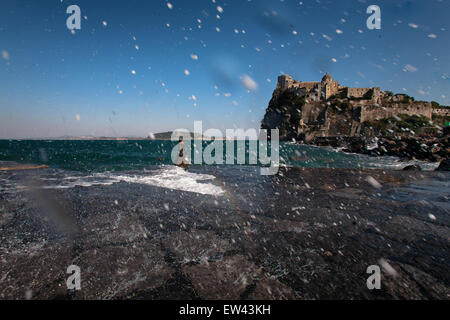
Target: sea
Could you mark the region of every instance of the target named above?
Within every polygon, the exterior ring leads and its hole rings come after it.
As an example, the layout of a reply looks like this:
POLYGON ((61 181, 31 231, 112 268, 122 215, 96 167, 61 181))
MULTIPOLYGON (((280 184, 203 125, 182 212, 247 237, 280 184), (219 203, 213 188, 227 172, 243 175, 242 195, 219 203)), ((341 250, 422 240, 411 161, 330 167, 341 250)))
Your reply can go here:
MULTIPOLYGON (((212 168, 225 172, 234 165, 208 165, 204 164, 191 166, 193 170, 184 170, 174 165, 171 158, 172 150, 177 147, 177 142, 162 140, 119 140, 115 141, 105 140, 0 140, 0 161, 8 163, 43 165, 50 167, 40 179, 44 188, 52 188, 59 189, 97 185, 110 185, 121 182, 150 185, 163 188, 202 194, 219 195, 224 191, 214 182, 215 176, 210 174, 212 168)), ((302 145, 281 141, 279 151, 280 167, 287 167, 354 169, 367 169, 400 170, 407 166, 415 164, 420 166, 425 171, 433 171, 438 164, 416 161, 402 161, 395 157, 371 157, 366 155, 343 153, 331 148, 302 145)), ((250 142, 240 143, 234 141, 235 155, 244 150, 246 163, 237 167, 247 167, 254 169, 255 165, 249 163, 250 142)), ((13 186, 16 191, 26 187, 15 184, 9 177, 0 177, 0 192, 7 192, 9 186, 13 186)), ((203 141, 203 149, 207 146, 209 142, 203 141)), ((225 151, 227 142, 223 141, 225 151)), ((194 146, 190 149, 194 152, 194 146)))
POLYGON ((0 288, 0 298, 20 299, 27 295, 37 299, 201 299, 246 298, 265 299, 295 298, 308 299, 355 299, 380 298, 379 294, 366 289, 366 268, 378 261, 388 261, 405 282, 397 296, 396 283, 382 292, 381 298, 435 297, 446 299, 448 290, 450 203, 450 172, 433 171, 437 164, 344 153, 333 149, 285 143, 280 144, 280 168, 276 175, 261 176, 261 166, 249 163, 250 143, 234 143, 234 151, 246 151, 246 164, 217 165, 197 164, 184 169, 173 164, 171 158, 176 142, 151 140, 105 141, 4 141, 0 142, 0 288), (81 268, 82 289, 74 296, 66 290, 66 271, 69 264, 81 268), (410 164, 420 165, 425 171, 401 171, 410 164))

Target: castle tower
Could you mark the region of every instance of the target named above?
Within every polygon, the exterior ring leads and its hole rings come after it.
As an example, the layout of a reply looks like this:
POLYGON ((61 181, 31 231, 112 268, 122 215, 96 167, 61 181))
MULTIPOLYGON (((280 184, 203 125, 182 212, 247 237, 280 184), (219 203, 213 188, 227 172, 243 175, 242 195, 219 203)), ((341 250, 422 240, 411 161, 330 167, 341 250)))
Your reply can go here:
POLYGON ((333 79, 331 75, 327 73, 326 73, 324 77, 322 79, 322 85, 327 84, 333 82, 333 79))
POLYGON ((278 81, 277 88, 284 90, 289 88, 293 86, 294 82, 293 78, 290 76, 286 74, 278 77, 278 81))
POLYGON ((339 86, 338 82, 333 80, 332 76, 330 74, 326 73, 322 80, 321 84, 322 88, 322 97, 327 100, 328 99, 332 96, 338 93, 339 87, 339 86))

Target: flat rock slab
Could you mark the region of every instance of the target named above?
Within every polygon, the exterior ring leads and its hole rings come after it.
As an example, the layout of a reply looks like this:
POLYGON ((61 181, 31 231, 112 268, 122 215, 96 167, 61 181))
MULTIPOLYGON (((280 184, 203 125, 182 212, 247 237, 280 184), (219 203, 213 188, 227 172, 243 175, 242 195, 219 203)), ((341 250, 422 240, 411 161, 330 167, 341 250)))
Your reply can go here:
POLYGON ((282 168, 279 175, 263 177, 254 167, 220 167, 193 167, 188 170, 215 176, 225 193, 220 197, 123 182, 106 185, 79 186, 61 189, 30 190, 31 181, 50 181, 56 185, 69 176, 82 174, 47 168, 36 170, 0 171, 0 299, 421 299, 450 299, 450 207, 448 203, 450 174, 446 172, 421 172, 282 168), (366 285, 368 265, 380 265, 381 260, 391 267, 382 269, 382 288, 378 291, 370 291, 366 285), (67 267, 75 264, 81 268, 81 291, 66 290, 67 267), (61 228, 61 223, 68 224, 70 228, 61 228))
POLYGON ((230 300, 240 299, 249 284, 253 283, 261 273, 261 270, 241 255, 236 255, 228 257, 221 261, 209 263, 205 263, 193 266, 187 266, 182 269, 190 278, 196 290, 201 298, 215 300, 221 299, 230 300))
POLYGON ((162 242, 166 248, 172 251, 176 256, 178 262, 185 264, 194 262, 199 263, 217 260, 221 260, 225 252, 232 250, 232 247, 228 241, 219 237, 212 231, 195 230, 197 231, 185 232, 176 232, 168 234, 167 238, 163 238, 162 242))

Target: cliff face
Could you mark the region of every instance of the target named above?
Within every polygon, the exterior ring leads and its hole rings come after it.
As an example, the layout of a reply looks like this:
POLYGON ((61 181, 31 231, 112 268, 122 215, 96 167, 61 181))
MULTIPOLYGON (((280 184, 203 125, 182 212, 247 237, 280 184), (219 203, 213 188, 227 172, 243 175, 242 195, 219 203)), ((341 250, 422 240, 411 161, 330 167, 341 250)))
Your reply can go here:
MULTIPOLYGON (((287 140, 295 139, 295 140, 310 143, 318 138, 337 137, 358 137, 362 135, 370 136, 378 133, 369 126, 386 119, 394 119, 393 124, 389 122, 386 126, 392 131, 397 131, 401 134, 408 132, 396 127, 396 120, 405 120, 405 117, 412 117, 424 121, 423 126, 433 127, 427 122, 432 119, 433 111, 431 103, 423 102, 417 102, 405 95, 393 95, 389 92, 382 92, 377 88, 349 88, 341 86, 328 74, 319 82, 299 82, 286 75, 279 77, 278 83, 268 107, 262 123, 262 129, 271 129, 278 128, 280 132, 280 139, 287 140)), ((418 129, 412 127, 408 130, 418 129)))
POLYGON ((449 131, 450 115, 449 108, 441 107, 435 103, 417 101, 406 95, 394 95, 390 92, 383 92, 378 88, 348 88, 340 85, 328 74, 323 77, 322 82, 299 82, 286 75, 280 76, 262 123, 262 129, 280 129, 280 140, 290 140, 315 145, 339 147, 348 152, 369 154, 374 156, 387 155, 403 158, 425 160, 436 162, 450 158, 449 131))
POLYGON ((285 140, 289 140, 294 139, 298 141, 310 142, 316 137, 341 136, 347 135, 354 136, 360 133, 361 128, 361 124, 359 120, 361 116, 361 107, 357 107, 353 108, 348 101, 341 101, 334 99, 327 101, 310 101, 292 91, 284 91, 277 89, 274 93, 262 123, 262 129, 271 129, 278 128, 280 131, 280 139, 285 140))
POLYGON ((274 92, 268 108, 262 122, 262 129, 272 129, 276 128, 280 130, 280 139, 284 140, 297 137, 297 133, 302 117, 302 109, 305 104, 305 99, 291 92, 277 88, 274 92))

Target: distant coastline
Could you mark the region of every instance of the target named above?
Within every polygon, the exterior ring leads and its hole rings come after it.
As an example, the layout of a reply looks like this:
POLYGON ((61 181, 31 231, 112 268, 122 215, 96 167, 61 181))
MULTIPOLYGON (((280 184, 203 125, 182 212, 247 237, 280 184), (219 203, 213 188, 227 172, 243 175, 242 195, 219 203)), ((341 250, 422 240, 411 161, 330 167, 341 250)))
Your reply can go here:
MULTIPOLYGON (((165 132, 161 133, 158 133, 148 137, 108 137, 102 136, 98 137, 90 136, 73 136, 53 137, 31 138, 4 138, 0 139, 0 140, 33 141, 41 141, 45 140, 50 141, 156 141, 171 141, 173 132, 165 132)), ((210 137, 204 136, 190 132, 191 138, 193 140, 200 140, 209 141, 213 139, 210 137)), ((224 137, 222 138, 218 137, 214 140, 225 140, 229 141, 236 140, 229 138, 224 137)))

